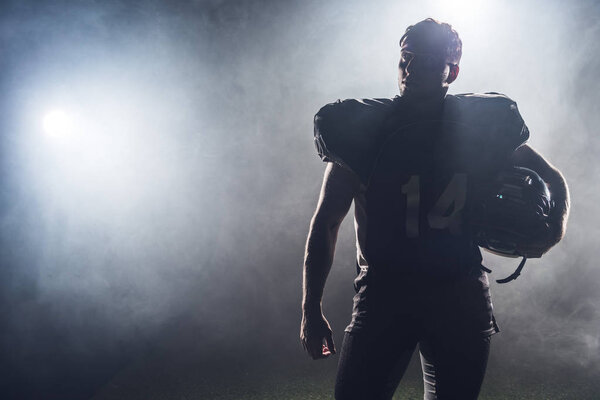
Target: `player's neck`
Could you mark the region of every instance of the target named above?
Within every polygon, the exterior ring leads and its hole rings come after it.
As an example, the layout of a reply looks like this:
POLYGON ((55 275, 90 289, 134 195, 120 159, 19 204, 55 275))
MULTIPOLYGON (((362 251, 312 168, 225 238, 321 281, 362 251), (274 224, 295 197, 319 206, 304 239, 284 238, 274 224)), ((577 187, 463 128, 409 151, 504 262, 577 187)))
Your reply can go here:
POLYGON ((444 102, 448 89, 447 85, 446 87, 440 87, 438 91, 432 93, 420 95, 413 93, 402 93, 400 97, 402 98, 406 110, 415 117, 424 118, 434 116, 442 111, 444 102))
POLYGON ((420 98, 406 97, 406 105, 416 114, 425 116, 432 115, 439 113, 442 111, 444 101, 445 97, 445 92, 443 95, 437 96, 431 96, 420 98))

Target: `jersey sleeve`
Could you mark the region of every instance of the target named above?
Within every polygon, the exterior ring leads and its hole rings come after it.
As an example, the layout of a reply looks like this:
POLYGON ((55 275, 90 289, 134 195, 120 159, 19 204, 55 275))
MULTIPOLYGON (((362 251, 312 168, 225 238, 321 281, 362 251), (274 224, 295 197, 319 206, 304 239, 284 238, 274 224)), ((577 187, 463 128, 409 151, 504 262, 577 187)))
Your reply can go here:
POLYGON ((334 103, 328 104, 321 108, 314 117, 314 140, 318 155, 325 162, 336 162, 336 156, 330 150, 325 142, 323 135, 329 133, 333 129, 335 129, 335 122, 334 117, 330 114, 335 113, 335 107, 341 103, 341 100, 338 100, 334 103))
POLYGON ((504 95, 493 92, 479 94, 472 93, 450 96, 445 112, 445 119, 457 121, 468 125, 486 140, 487 145, 492 147, 497 151, 506 155, 511 153, 529 140, 529 131, 519 112, 516 102, 504 95))
POLYGON ((511 104, 511 111, 513 112, 516 123, 515 131, 519 134, 515 135, 513 143, 511 143, 513 148, 515 149, 526 143, 528 141, 530 134, 529 130, 527 126, 523 120, 518 110, 516 103, 511 104))
POLYGON ((529 130, 519 112, 516 102, 505 96, 490 92, 489 96, 493 96, 499 104, 497 111, 491 119, 493 123, 492 129, 497 131, 498 140, 510 153, 528 141, 530 135, 529 130))
POLYGON ((363 183, 367 182, 384 136, 381 128, 391 110, 393 101, 389 99, 369 99, 361 100, 349 99, 328 104, 321 108, 314 117, 314 139, 317 152, 321 159, 326 162, 335 162, 357 174, 363 183))

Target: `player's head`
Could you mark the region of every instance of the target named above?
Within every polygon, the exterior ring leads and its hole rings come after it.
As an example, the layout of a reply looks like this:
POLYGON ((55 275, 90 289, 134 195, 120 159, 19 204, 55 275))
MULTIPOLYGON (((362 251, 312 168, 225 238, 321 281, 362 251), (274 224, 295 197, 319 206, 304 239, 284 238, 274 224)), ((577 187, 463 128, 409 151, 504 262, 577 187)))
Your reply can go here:
POLYGON ((399 65, 399 75, 398 80, 400 92, 403 96, 425 97, 443 95, 447 92, 448 87, 457 77, 459 69, 458 65, 462 54, 462 43, 456 31, 448 23, 442 23, 431 18, 427 18, 419 23, 409 26, 400 40, 401 54, 399 65))

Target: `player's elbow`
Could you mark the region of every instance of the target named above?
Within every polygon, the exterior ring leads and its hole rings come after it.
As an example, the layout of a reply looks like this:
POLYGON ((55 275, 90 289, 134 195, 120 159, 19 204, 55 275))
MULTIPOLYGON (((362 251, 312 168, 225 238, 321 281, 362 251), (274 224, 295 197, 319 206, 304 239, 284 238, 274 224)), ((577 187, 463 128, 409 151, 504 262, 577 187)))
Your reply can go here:
POLYGON ((311 230, 314 231, 316 230, 331 233, 337 232, 341 223, 341 219, 333 215, 327 214, 322 212, 318 212, 313 215, 311 222, 311 230))
POLYGON ((565 194, 565 198, 568 202, 570 199, 569 189, 566 180, 561 172, 557 169, 553 168, 552 177, 550 184, 551 186, 554 185, 555 189, 555 190, 559 190, 565 194))

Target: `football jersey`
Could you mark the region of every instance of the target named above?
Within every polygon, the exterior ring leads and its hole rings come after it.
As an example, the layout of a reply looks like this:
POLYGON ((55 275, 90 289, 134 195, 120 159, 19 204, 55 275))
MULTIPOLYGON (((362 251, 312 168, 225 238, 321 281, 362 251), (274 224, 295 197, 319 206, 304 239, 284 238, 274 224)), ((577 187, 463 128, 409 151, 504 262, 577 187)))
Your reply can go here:
POLYGON ((426 116, 418 116, 412 113, 402 97, 390 99, 344 100, 326 105, 315 115, 315 141, 319 155, 325 161, 333 161, 355 172, 361 181, 361 188, 355 199, 355 223, 357 239, 357 262, 360 274, 356 282, 357 290, 366 283, 391 283, 404 276, 423 276, 438 279, 449 279, 480 273, 481 257, 479 249, 472 239, 466 221, 472 193, 486 180, 507 164, 510 154, 528 139, 529 134, 514 101, 498 93, 448 95, 439 111, 426 116))

